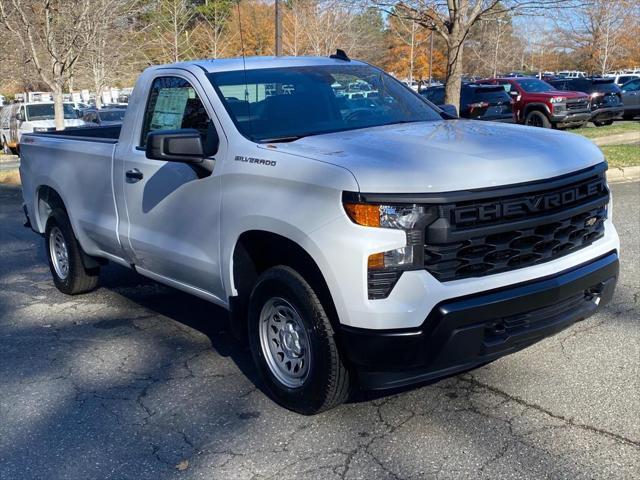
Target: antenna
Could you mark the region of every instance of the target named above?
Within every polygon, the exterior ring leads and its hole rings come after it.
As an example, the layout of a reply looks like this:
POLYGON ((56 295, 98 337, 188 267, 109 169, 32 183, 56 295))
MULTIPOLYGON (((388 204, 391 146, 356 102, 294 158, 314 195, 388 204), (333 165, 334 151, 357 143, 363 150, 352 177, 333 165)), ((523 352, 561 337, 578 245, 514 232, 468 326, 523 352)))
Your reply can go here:
POLYGON ((236 5, 237 5, 238 18, 239 30, 241 45, 241 50, 243 66, 244 82, 245 84, 244 99, 246 102, 247 108, 247 112, 249 120, 248 124, 249 126, 249 131, 250 137, 252 132, 252 122, 251 118, 249 97, 247 77, 246 63, 246 59, 244 41, 242 23, 241 18, 240 1, 238 1, 236 5))
POLYGON ((241 17, 240 2, 237 2, 238 21, 239 27, 239 32, 241 43, 241 52, 243 64, 243 68, 245 81, 245 101, 249 102, 248 101, 248 89, 246 73, 246 64, 245 51, 243 35, 243 31, 241 17))

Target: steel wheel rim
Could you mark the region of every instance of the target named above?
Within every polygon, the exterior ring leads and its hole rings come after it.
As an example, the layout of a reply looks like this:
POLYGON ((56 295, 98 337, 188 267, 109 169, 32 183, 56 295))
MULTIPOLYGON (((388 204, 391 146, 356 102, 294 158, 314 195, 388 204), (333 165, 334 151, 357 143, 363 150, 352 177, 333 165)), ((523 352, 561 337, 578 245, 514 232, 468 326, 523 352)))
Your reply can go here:
POLYGON ((50 255, 54 269, 58 277, 62 280, 66 279, 69 273, 69 262, 68 249, 63 235, 60 229, 55 225, 51 230, 49 236, 49 243, 50 255))
POLYGON ((300 388, 308 378, 311 354, 309 339, 301 317, 295 308, 285 299, 278 297, 272 297, 264 305, 259 316, 259 332, 262 352, 270 371, 277 380, 288 388, 300 388))

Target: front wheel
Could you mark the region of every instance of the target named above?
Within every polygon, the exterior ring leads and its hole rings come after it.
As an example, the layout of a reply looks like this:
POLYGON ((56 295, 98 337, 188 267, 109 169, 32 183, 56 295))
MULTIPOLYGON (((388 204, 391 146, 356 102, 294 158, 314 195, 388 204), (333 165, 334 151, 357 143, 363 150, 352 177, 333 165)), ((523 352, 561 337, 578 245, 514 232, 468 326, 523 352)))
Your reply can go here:
POLYGON ((545 128, 551 128, 551 123, 545 114, 539 111, 531 111, 526 115, 525 120, 525 125, 530 126, 545 128))
POLYGON ((298 272, 287 266, 276 266, 263 273, 259 278, 251 294, 249 305, 249 338, 252 354, 262 379, 273 398, 284 407, 296 412, 308 415, 318 413, 338 405, 348 398, 352 385, 352 378, 338 351, 334 332, 327 314, 315 291, 298 272))
POLYGON ((613 120, 609 120, 607 121, 595 121, 593 122, 596 127, 609 126, 613 124, 613 120))
POLYGON ((87 292, 94 289, 97 285, 99 272, 99 268, 86 269, 82 260, 82 250, 74 234, 66 212, 60 209, 54 209, 47 222, 45 233, 46 249, 50 268, 54 283, 57 289, 66 294, 72 295, 87 292))

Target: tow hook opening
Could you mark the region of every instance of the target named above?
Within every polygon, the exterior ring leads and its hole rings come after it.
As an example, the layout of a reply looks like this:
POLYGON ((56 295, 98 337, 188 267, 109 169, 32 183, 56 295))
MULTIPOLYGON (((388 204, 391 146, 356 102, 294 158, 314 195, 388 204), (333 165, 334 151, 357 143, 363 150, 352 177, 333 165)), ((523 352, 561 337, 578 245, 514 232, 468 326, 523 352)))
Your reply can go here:
POLYGON ((585 300, 592 301, 595 305, 599 305, 604 287, 604 283, 600 283, 597 285, 589 288, 585 290, 585 300))

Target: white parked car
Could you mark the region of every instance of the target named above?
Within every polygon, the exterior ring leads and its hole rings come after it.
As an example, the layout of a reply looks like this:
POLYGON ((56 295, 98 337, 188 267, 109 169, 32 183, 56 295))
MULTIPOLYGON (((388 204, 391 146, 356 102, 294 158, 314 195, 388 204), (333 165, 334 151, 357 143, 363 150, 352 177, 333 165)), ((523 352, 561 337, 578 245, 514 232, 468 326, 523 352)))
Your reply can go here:
POLYGON ((613 74, 607 75, 607 78, 614 78, 614 83, 615 83, 619 86, 620 86, 632 80, 638 79, 640 78, 640 74, 622 73, 624 74, 613 74))
POLYGON ((559 71, 557 75, 558 77, 571 78, 581 78, 586 76, 586 72, 580 71, 559 71))
MULTIPOLYGON (((49 102, 45 103, 33 102, 35 103, 18 103, 5 106, 0 114, 0 147, 6 151, 10 151, 13 153, 18 153, 21 136, 25 133, 44 132, 55 130, 54 109, 54 104, 49 102)), ((87 125, 84 121, 79 119, 73 103, 64 103, 64 123, 65 127, 77 127, 87 125)))

